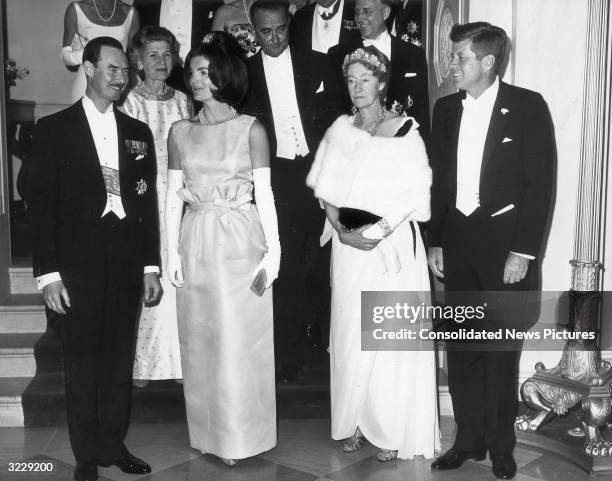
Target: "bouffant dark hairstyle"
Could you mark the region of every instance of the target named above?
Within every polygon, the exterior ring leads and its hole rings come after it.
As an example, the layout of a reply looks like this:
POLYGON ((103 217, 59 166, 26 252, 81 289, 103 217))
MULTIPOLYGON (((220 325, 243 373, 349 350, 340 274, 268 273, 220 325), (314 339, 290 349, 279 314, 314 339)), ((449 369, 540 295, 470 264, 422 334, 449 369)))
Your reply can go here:
POLYGON ((235 108, 239 107, 248 89, 248 75, 243 52, 240 46, 233 37, 225 32, 215 31, 206 35, 201 43, 194 47, 188 54, 185 60, 184 72, 186 85, 190 90, 191 66, 192 60, 197 57, 204 57, 209 61, 208 74, 216 89, 212 91, 213 98, 220 102, 226 103, 235 108))

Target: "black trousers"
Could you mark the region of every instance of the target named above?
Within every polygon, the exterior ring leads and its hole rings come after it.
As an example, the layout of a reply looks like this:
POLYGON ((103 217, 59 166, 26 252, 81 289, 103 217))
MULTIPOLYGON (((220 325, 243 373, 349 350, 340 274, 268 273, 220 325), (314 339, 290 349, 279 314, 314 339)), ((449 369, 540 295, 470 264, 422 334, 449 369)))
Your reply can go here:
POLYGON ((310 188, 306 186, 306 177, 312 164, 313 155, 291 159, 273 158, 271 162, 271 179, 278 219, 280 241, 282 253, 278 279, 275 281, 273 295, 276 366, 295 372, 303 362, 305 346, 305 335, 306 323, 318 314, 321 309, 320 304, 325 304, 325 292, 329 291, 321 281, 322 273, 325 269, 324 255, 329 251, 319 247, 319 240, 324 220, 324 213, 310 188))
MULTIPOLYGON (((491 218, 490 213, 479 209, 467 217, 457 210, 450 214, 443 243, 446 300, 453 305, 494 304, 501 292, 506 304, 489 314, 484 322, 465 322, 459 327, 479 330, 511 327, 522 329, 531 322, 527 317, 534 314, 519 301, 537 280, 537 264, 530 261, 527 277, 518 283, 509 285, 503 283, 504 265, 510 249, 510 242, 514 225, 512 217, 491 218)), ((511 453, 515 444, 514 422, 518 406, 517 397, 518 367, 521 345, 498 341, 467 344, 459 342, 447 342, 448 379, 457 430, 454 448, 461 450, 476 450, 487 449, 493 455, 511 453)))
POLYGON ((59 316, 59 331, 63 347, 64 355, 67 414, 70 442, 77 462, 108 462, 122 457, 123 443, 129 424, 136 325, 143 279, 142 266, 126 265, 125 251, 127 243, 121 234, 121 222, 111 213, 103 219, 97 254, 100 257, 100 245, 104 251, 94 272, 60 272, 71 301, 71 306, 65 315, 59 316))

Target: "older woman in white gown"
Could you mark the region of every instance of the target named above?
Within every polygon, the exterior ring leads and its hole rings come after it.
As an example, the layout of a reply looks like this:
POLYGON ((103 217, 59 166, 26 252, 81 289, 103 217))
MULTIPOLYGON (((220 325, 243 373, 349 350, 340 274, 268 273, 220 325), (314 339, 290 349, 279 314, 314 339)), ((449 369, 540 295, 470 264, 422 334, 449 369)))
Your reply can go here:
MULTIPOLYGON (((431 343, 421 342, 419 349, 399 351, 361 351, 361 291, 414 291, 419 301, 428 302, 430 289, 426 257, 417 222, 429 219, 429 194, 431 174, 423 142, 413 119, 396 115, 384 109, 384 97, 390 73, 390 62, 374 46, 356 50, 345 58, 343 69, 350 95, 357 112, 355 116, 342 116, 330 127, 321 144, 307 182, 324 205, 327 217, 322 243, 332 240, 332 306, 330 336, 332 435, 334 439, 343 440, 342 449, 349 452, 361 449, 365 438, 379 448, 378 460, 385 461, 422 455, 430 459, 441 446, 438 426, 435 355, 431 343), (350 230, 345 224, 349 218, 347 208, 353 209, 353 222, 358 216, 380 218, 350 230)), ((418 319, 414 328, 418 329, 427 325, 426 319, 418 319)))

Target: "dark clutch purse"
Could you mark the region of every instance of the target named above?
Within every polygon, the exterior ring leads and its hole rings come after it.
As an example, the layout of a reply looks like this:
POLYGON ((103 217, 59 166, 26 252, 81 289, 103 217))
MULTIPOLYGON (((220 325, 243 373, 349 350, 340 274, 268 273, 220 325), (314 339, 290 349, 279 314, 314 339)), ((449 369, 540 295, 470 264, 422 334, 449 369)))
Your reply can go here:
POLYGON ((369 224, 373 224, 379 221, 381 217, 363 210, 345 207, 339 207, 339 220, 343 226, 350 230, 353 230, 369 224))
POLYGON ((267 279, 266 270, 261 268, 254 279, 253 283, 250 287, 251 291, 255 293, 257 296, 261 297, 263 294, 266 288, 267 279))

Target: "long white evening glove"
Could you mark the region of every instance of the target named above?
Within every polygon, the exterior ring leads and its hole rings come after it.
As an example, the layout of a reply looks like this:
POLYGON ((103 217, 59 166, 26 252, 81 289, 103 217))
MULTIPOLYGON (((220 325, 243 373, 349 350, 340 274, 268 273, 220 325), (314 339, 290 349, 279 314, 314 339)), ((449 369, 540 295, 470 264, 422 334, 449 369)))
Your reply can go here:
POLYGON ((173 285, 177 287, 182 287, 184 283, 180 254, 178 248, 179 235, 182 211, 183 207, 183 200, 180 199, 177 193, 183 186, 183 170, 168 169, 168 179, 165 212, 166 234, 168 254, 166 267, 167 275, 173 285))
POLYGON ((66 66, 77 66, 81 65, 82 61, 83 53, 83 49, 73 50, 72 46, 64 46, 61 52, 61 59, 66 66))
POLYGON ((279 239, 277 218, 273 195, 271 187, 271 176, 269 167, 261 167, 253 170, 253 174, 255 191, 255 200, 266 242, 267 251, 263 258, 253 272, 253 276, 256 276, 260 269, 264 268, 266 272, 266 288, 270 287, 275 279, 277 278, 280 265, 281 249, 279 239))

